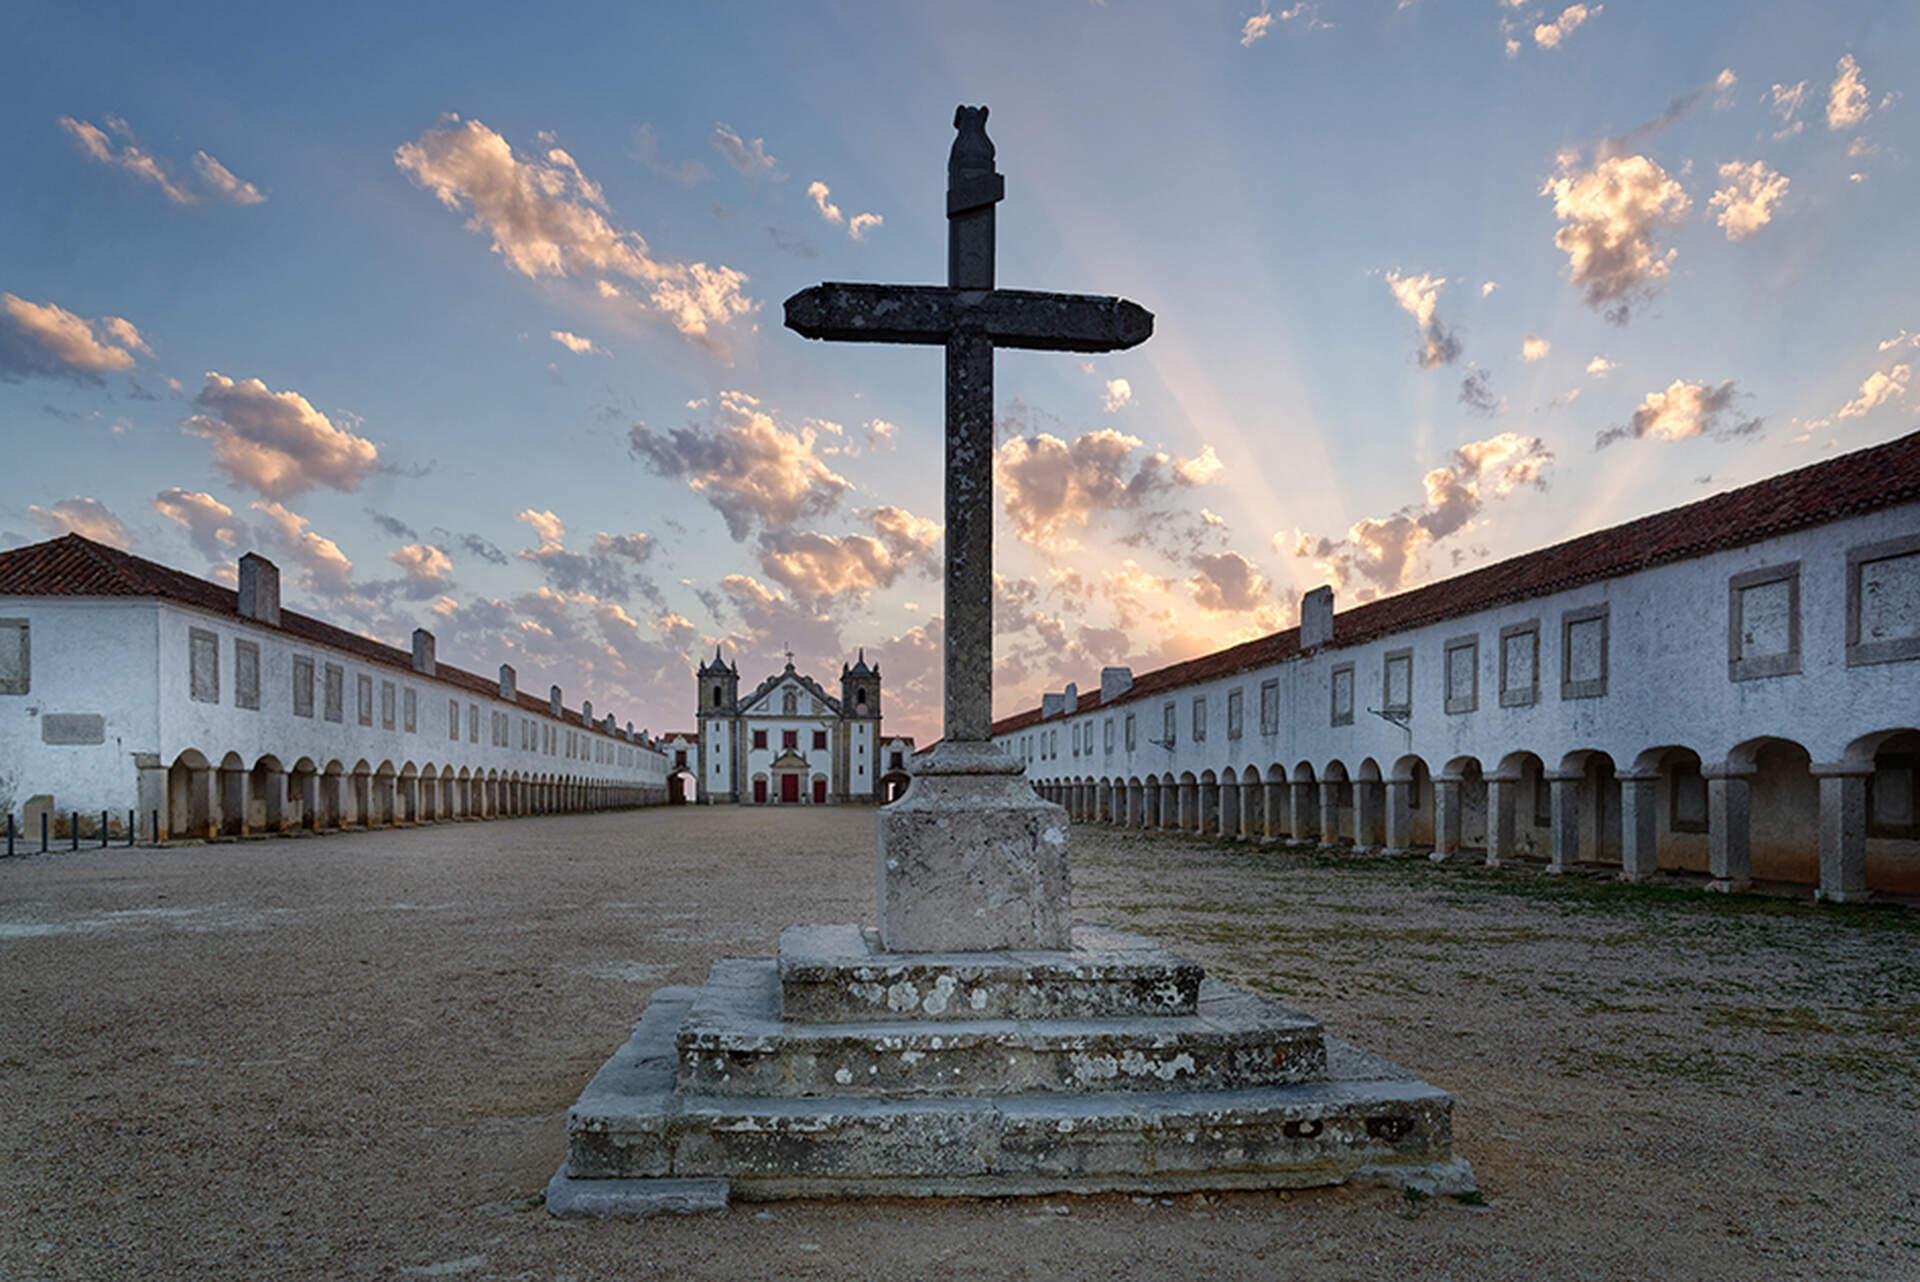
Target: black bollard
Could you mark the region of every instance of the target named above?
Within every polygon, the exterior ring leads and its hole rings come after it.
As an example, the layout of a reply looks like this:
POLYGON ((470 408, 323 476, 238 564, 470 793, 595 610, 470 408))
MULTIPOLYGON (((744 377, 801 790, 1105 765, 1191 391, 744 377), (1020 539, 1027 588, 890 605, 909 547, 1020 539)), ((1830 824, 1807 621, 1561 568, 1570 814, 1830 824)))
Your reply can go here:
POLYGON ((130 808, 127 827, 128 847, 132 847, 135 843, 137 824, 136 811, 130 808))
POLYGON ((158 811, 156 809, 151 812, 151 822, 150 835, 152 840, 157 846, 160 842, 158 820, 158 811))
POLYGON ((77 812, 71 812, 70 819, 70 849, 74 851, 78 850, 78 817, 77 812))
POLYGON ((49 812, 43 810, 41 818, 40 853, 48 852, 49 824, 49 812))
POLYGON ((13 816, 10 811, 7 815, 7 853, 10 858, 15 854, 15 828, 13 816))

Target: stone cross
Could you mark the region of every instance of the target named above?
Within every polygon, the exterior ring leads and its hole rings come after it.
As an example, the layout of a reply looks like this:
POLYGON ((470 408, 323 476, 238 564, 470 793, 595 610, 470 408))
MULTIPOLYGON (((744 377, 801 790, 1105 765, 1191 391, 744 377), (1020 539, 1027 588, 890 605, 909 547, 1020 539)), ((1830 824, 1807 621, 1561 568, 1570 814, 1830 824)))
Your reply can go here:
POLYGON ((947 287, 826 283, 798 292, 785 302, 785 324, 808 339, 945 345, 946 413, 944 731, 940 752, 947 756, 990 741, 992 660, 992 471, 994 451, 993 352, 998 347, 1098 353, 1131 347, 1150 337, 1154 318, 1143 307, 1124 299, 995 288, 995 204, 1004 197, 1004 178, 994 170, 994 147, 985 131, 988 108, 956 108, 954 140, 948 161, 949 277, 947 287))

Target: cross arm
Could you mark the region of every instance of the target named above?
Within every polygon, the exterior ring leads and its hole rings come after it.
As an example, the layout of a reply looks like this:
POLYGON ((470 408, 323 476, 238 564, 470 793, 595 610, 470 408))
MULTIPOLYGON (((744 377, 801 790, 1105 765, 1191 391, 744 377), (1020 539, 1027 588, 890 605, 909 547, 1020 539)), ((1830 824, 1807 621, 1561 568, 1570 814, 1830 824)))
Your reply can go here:
POLYGON ((943 344, 954 330, 977 323, 996 347, 1098 353, 1135 346, 1152 335, 1153 315, 1129 300, 1112 297, 1009 290, 957 290, 940 286, 899 286, 830 282, 802 290, 785 301, 785 325, 805 337, 830 340, 926 344, 943 344))

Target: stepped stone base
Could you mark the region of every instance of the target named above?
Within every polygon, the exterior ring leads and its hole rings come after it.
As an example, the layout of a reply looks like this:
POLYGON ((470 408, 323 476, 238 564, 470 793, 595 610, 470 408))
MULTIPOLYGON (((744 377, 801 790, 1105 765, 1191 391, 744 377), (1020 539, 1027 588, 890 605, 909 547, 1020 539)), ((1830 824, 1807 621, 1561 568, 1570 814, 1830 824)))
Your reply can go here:
POLYGON ((1076 930, 1074 950, 1031 954, 884 954, 854 927, 804 927, 783 934, 779 961, 720 961, 704 988, 660 988, 626 1042, 594 1077, 568 1116, 569 1156, 547 1192, 554 1215, 644 1215, 725 1201, 810 1196, 985 1196, 1070 1192, 1300 1187, 1357 1180, 1448 1194, 1472 1190, 1472 1169, 1451 1153, 1450 1097, 1382 1059, 1325 1036, 1314 1019, 1199 976, 1199 969, 1136 938, 1098 929, 1076 930), (977 990, 984 1010, 1037 1009, 1043 1018, 948 1018, 951 1006, 971 1007, 977 990), (886 1004, 893 1019, 873 1019, 875 1004, 886 1004), (949 998, 926 1010, 929 993, 949 998))

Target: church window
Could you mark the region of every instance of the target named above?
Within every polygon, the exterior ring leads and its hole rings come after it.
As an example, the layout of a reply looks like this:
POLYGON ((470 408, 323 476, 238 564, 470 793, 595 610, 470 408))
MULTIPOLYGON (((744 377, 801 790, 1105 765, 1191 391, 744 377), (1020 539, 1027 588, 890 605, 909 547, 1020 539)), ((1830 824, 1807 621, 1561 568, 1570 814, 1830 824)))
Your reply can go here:
POLYGON ((682 769, 686 767, 687 763, 687 754, 685 750, 677 750, 675 754, 675 765, 676 769, 682 769))
POLYGON ((391 730, 395 728, 397 707, 397 689, 395 683, 390 681, 382 681, 381 686, 381 724, 384 729, 391 730))
POLYGON ((903 768, 903 754, 901 750, 893 750, 890 754, 889 765, 889 769, 897 771, 903 768))
POLYGON ((1538 700, 1538 652, 1539 621, 1535 619, 1503 627, 1500 633, 1500 706, 1505 707, 1531 706, 1538 700))
POLYGON ((1446 643, 1444 650, 1444 678, 1445 682, 1444 707, 1446 714, 1467 713, 1477 710, 1478 683, 1477 660, 1477 636, 1456 637, 1446 643))
POLYGON ((1110 753, 1114 750, 1115 742, 1115 728, 1113 718, 1107 717, 1103 724, 1103 748, 1105 752, 1110 753))
POLYGON ((717 685, 712 688, 712 707, 719 708, 722 704, 722 688, 717 685))
POLYGON ((1386 653, 1383 666, 1383 697, 1382 710, 1388 713, 1410 714, 1412 708, 1412 679, 1413 659, 1411 649, 1404 649, 1386 653))
POLYGON ((215 703, 219 702, 218 638, 211 632, 199 629, 189 629, 190 697, 193 701, 215 703))
POLYGON ((235 665, 235 685, 236 707, 258 710, 260 706, 260 656, 258 644, 252 641, 236 638, 234 651, 235 665))
POLYGON ((1227 699, 1227 736, 1229 740, 1237 740, 1243 737, 1243 692, 1237 689, 1229 692, 1227 699))
POLYGON ((817 750, 823 749, 827 748, 827 732, 823 730, 814 730, 812 736, 812 747, 817 750))
POLYGON ((1265 736, 1277 735, 1279 718, 1278 680, 1264 681, 1260 688, 1260 733, 1265 736))
POLYGON ((1799 566, 1797 562, 1749 571, 1732 577, 1729 584, 1729 679, 1737 681, 1798 673, 1800 669, 1799 566))
POLYGON ((784 730, 782 736, 783 750, 792 750, 797 748, 798 740, 798 730, 784 730))
POLYGON ((767 731, 763 729, 757 729, 752 732, 752 746, 756 749, 765 749, 767 746, 767 731))
POLYGON ((344 713, 344 672, 341 666, 329 663, 324 669, 323 708, 324 719, 329 722, 342 723, 344 713))
POLYGON ((790 689, 783 693, 783 714, 789 716, 797 715, 797 693, 790 689))
POLYGON ((358 723, 363 726, 371 726, 373 722, 373 681, 370 675, 358 674, 356 684, 356 708, 358 723))
POLYGON ((0 694, 30 694, 30 622, 23 619, 0 620, 0 694))
POLYGON ((1136 719, 1134 714, 1130 713, 1125 716, 1124 727, 1124 741, 1126 751, 1131 752, 1135 750, 1137 742, 1136 719))
POLYGON ((1170 748, 1174 746, 1177 741, 1177 712, 1175 703, 1169 702, 1163 705, 1163 746, 1170 748))
POLYGON ((1847 556, 1846 604, 1846 654, 1849 667, 1920 658, 1920 534, 1896 539, 1849 549, 1847 556))
POLYGON ((1205 696, 1196 696, 1192 702, 1193 739, 1195 743, 1205 741, 1207 726, 1207 705, 1205 696))
POLYGON ((451 740, 458 741, 460 733, 460 717, 459 704, 457 700, 449 700, 449 736, 451 740))
POLYGON ((855 693, 855 708, 864 710, 867 706, 867 691, 863 688, 858 688, 855 693))
POLYGON ((1330 724, 1336 726, 1354 724, 1354 665, 1349 663, 1334 666, 1331 671, 1331 709, 1330 724))
POLYGON ((1567 612, 1562 617, 1562 699, 1602 697, 1607 693, 1609 628, 1609 610, 1606 604, 1567 612))
POLYGON ((292 663, 292 714, 297 717, 312 718, 314 714, 314 693, 315 677, 314 660, 307 656, 294 656, 292 663))

